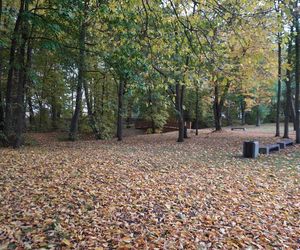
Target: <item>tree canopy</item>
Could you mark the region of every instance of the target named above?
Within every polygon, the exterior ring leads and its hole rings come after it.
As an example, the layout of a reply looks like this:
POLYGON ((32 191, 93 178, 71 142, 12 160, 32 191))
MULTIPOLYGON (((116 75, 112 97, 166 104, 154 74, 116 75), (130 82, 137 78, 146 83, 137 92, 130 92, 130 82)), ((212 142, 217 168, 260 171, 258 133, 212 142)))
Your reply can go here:
POLYGON ((69 139, 76 140, 80 132, 92 132, 98 140, 117 136, 122 141, 122 128, 125 121, 141 119, 151 123, 152 132, 160 131, 169 120, 177 120, 179 131, 178 141, 183 141, 184 122, 193 122, 197 129, 201 126, 213 126, 218 130, 239 120, 244 123, 253 116, 259 119, 279 120, 284 116, 287 123, 291 120, 295 122, 295 129, 299 135, 299 52, 299 30, 298 1, 272 0, 259 1, 211 0, 114 0, 110 1, 102 0, 22 0, 16 1, 2 0, 0 11, 0 137, 2 145, 21 146, 24 142, 22 134, 27 131, 46 131, 59 129, 69 132, 69 139), (273 112, 277 107, 277 117, 273 112), (280 83, 286 83, 282 89, 280 83))

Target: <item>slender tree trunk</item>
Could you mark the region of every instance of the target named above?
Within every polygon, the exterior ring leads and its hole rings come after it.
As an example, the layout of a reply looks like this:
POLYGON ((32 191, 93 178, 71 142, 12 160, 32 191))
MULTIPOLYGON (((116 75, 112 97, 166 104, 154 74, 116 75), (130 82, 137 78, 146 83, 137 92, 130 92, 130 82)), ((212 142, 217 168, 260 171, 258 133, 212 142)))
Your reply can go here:
POLYGON ((285 110, 284 115, 285 113, 284 128, 284 133, 283 138, 289 138, 289 118, 290 120, 289 112, 290 114, 289 110, 288 97, 289 99, 288 94, 289 96, 288 91, 287 89, 286 92, 286 97, 285 106, 285 110))
POLYGON ((199 88, 197 85, 196 90, 196 122, 195 126, 196 130, 196 135, 198 135, 199 125, 199 88))
POLYGON ((123 137, 123 128, 122 124, 123 110, 123 105, 124 87, 124 80, 120 79, 119 83, 118 94, 118 110, 117 127, 117 135, 118 141, 122 141, 123 137))
POLYGON ((84 80, 83 84, 85 92, 86 103, 87 103, 88 114, 90 126, 91 127, 96 139, 101 139, 101 137, 99 129, 98 129, 96 121, 95 116, 92 109, 92 104, 89 95, 89 91, 86 80, 84 80))
POLYGON ((256 111, 256 126, 259 127, 260 127, 261 123, 260 112, 260 105, 258 105, 256 111))
MULTIPOLYGON (((54 131, 58 129, 57 118, 58 109, 57 108, 58 104, 57 103, 57 99, 54 93, 51 97, 51 114, 52 128, 54 131)), ((55 85, 54 88, 55 90, 55 85)))
POLYGON ((103 81, 102 85, 102 89, 101 102, 101 115, 103 118, 104 114, 104 106, 106 91, 105 87, 105 83, 103 81))
POLYGON ((215 103, 214 112, 215 112, 214 117, 215 115, 215 129, 216 131, 220 131, 222 130, 221 121, 221 113, 220 108, 218 103, 215 103))
POLYGON ((241 99, 241 125, 245 125, 246 121, 245 104, 244 97, 242 101, 241 99))
POLYGON ((296 36, 295 43, 296 56, 295 71, 295 77, 296 87, 295 100, 296 120, 296 143, 300 144, 300 137, 299 118, 300 115, 299 110, 299 104, 300 84, 300 53, 300 39, 299 20, 299 13, 297 13, 296 12, 295 17, 296 36))
POLYGON ((30 94, 28 97, 27 95, 27 99, 29 114, 29 122, 31 126, 33 126, 35 122, 35 116, 33 106, 32 100, 32 96, 30 94))
POLYGON ((214 115, 215 125, 215 129, 216 131, 220 131, 222 130, 221 125, 221 109, 219 101, 219 88, 217 84, 216 84, 214 89, 215 95, 214 106, 213 110, 214 108, 214 115))
POLYGON ((38 100, 39 108, 39 127, 38 125, 40 132, 42 129, 42 119, 44 112, 43 102, 40 100, 38 100))
POLYGON ((296 116, 295 103, 295 99, 293 97, 293 91, 291 91, 291 97, 290 106, 291 118, 293 122, 293 128, 295 132, 296 130, 296 116))
POLYGON ((52 128, 53 130, 57 130, 58 126, 57 128, 57 110, 55 101, 54 101, 51 106, 51 112, 52 128))
MULTIPOLYGON (((289 138, 289 126, 290 114, 291 112, 290 107, 292 102, 291 91, 291 72, 289 68, 288 68, 286 72, 286 94, 285 109, 285 113, 284 132, 284 138, 289 138)), ((287 60, 288 65, 291 65, 292 61, 292 41, 293 31, 293 27, 291 27, 290 36, 290 40, 288 46, 288 62, 287 60)))
POLYGON ((31 91, 32 85, 32 81, 29 76, 30 74, 29 75, 32 65, 32 48, 30 40, 28 43, 27 54, 26 73, 26 98, 28 106, 29 116, 29 120, 31 127, 34 123, 34 113, 32 101, 32 96, 31 91))
MULTIPOLYGON (((127 106, 127 110, 126 115, 127 113, 126 122, 126 127, 129 128, 130 128, 130 124, 132 119, 132 105, 133 105, 131 101, 132 100, 128 100, 127 106)), ((152 117, 151 120, 153 120, 152 117)), ((152 106, 151 107, 152 109, 152 106)), ((154 132, 155 134, 155 131, 154 132)))
POLYGON ((179 130, 178 137, 177 143, 178 142, 183 142, 184 140, 184 126, 183 109, 183 101, 185 89, 185 85, 182 85, 180 89, 180 83, 177 83, 176 86, 176 106, 178 125, 179 130))
POLYGON ((152 134, 155 134, 155 129, 156 129, 154 117, 153 102, 152 95, 152 91, 151 86, 149 83, 148 94, 148 104, 151 110, 151 126, 152 134))
POLYGON ((74 92, 72 87, 71 96, 71 102, 72 112, 74 109, 74 92))
POLYGON ((281 33, 278 33, 278 82, 277 99, 276 118, 276 133, 275 135, 276 137, 280 136, 280 116, 281 98, 281 90, 282 72, 282 42, 281 33))
POLYGON ((76 98, 75 109, 71 122, 69 135, 69 139, 75 141, 73 140, 77 140, 78 136, 78 126, 82 103, 82 89, 84 81, 85 75, 84 77, 85 71, 85 47, 86 33, 87 27, 84 19, 82 22, 80 29, 79 40, 79 45, 80 51, 79 49, 78 68, 78 78, 77 83, 76 98))
POLYGON ((226 99, 228 94, 229 88, 230 90, 231 83, 228 81, 221 96, 220 95, 219 91, 219 87, 217 83, 215 83, 215 87, 214 92, 215 90, 214 110, 215 122, 215 127, 216 131, 221 131, 222 129, 221 125, 222 117, 222 112, 224 105, 226 99))
POLYGON ((230 126, 232 126, 232 122, 231 111, 230 113, 231 109, 230 111, 230 105, 229 105, 226 110, 226 112, 227 124, 230 126))

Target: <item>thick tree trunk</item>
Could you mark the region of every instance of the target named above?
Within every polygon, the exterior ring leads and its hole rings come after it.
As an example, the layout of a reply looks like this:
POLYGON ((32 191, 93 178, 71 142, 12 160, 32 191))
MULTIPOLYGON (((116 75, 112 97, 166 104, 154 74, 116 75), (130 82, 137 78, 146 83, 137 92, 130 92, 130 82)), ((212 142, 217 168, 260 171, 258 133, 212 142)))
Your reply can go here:
POLYGON ((296 120, 296 143, 300 144, 300 137, 299 118, 299 114, 300 116, 299 109, 299 104, 300 84, 300 53, 300 38, 299 19, 299 14, 297 13, 296 12, 295 17, 296 36, 295 43, 296 56, 295 71, 295 77, 296 87, 295 100, 296 120))
POLYGON ((123 119, 123 105, 124 87, 124 82, 121 78, 119 82, 118 95, 118 110, 117 127, 117 135, 118 141, 122 141, 123 137, 123 128, 122 123, 123 119))
MULTIPOLYGON (((3 59, 2 61, 3 55, 3 49, 1 45, 0 46, 0 81, 0 134, 2 134, 2 132, 4 129, 4 101, 2 85, 3 66, 3 59)), ((2 0, 0 0, 0 27, 2 24, 2 4, 3 6, 2 0)), ((1 139, 0 142, 1 144, 1 139)))
POLYGON ((25 48, 27 40, 25 36, 27 35, 23 35, 23 40, 20 48, 19 57, 19 64, 20 66, 18 79, 17 94, 17 100, 15 112, 16 119, 15 130, 15 141, 13 145, 15 148, 19 148, 23 143, 23 140, 22 135, 25 124, 24 114, 25 112, 25 105, 24 101, 25 93, 26 79, 25 58, 25 48))
MULTIPOLYGON (((26 54, 26 46, 28 42, 29 37, 28 36, 28 26, 29 24, 25 19, 21 21, 21 38, 20 45, 18 53, 18 66, 19 64, 18 74, 17 89, 16 104, 14 110, 14 114, 15 118, 13 119, 15 124, 14 123, 15 131, 15 139, 13 143, 14 148, 19 148, 24 142, 22 135, 24 131, 25 127, 25 113, 26 109, 25 102, 25 92, 27 83, 28 73, 29 69, 27 63, 25 62, 26 54)), ((28 1, 24 1, 24 12, 28 12, 28 1)))
MULTIPOLYGON (((4 99, 2 89, 2 70, 3 72, 2 60, 0 60, 0 133, 2 133, 1 131, 5 130, 4 129, 4 99)), ((2 58, 2 49, 0 46, 0 58, 2 58)))
POLYGON ((73 140, 77 140, 78 136, 78 126, 82 103, 82 90, 84 79, 84 71, 85 47, 86 33, 86 29, 87 29, 85 21, 82 21, 81 28, 80 26, 79 43, 79 49, 80 47, 78 62, 78 77, 76 93, 76 98, 75 109, 71 122, 69 135, 69 139, 75 141, 73 140))
POLYGON ((276 117, 276 131, 275 135, 276 137, 280 136, 280 116, 281 98, 281 90, 282 72, 282 42, 281 33, 278 33, 278 81, 277 98, 276 117))
POLYGON ((199 88, 197 85, 196 92, 196 122, 195 127, 196 131, 196 135, 198 135, 199 131, 198 133, 199 127, 199 88))
POLYGON ((9 58, 7 83, 6 92, 5 116, 4 130, 8 144, 13 146, 15 142, 15 127, 13 123, 13 114, 12 110, 14 105, 13 104, 13 92, 18 93, 17 88, 14 83, 14 77, 16 70, 16 55, 17 51, 18 43, 21 37, 21 31, 20 33, 22 22, 22 17, 24 10, 24 0, 20 0, 20 7, 18 15, 12 36, 10 51, 9 58))
MULTIPOLYGON (((291 89, 291 72, 289 68, 288 68, 286 72, 286 89, 285 112, 284 131, 284 138, 289 138, 289 128, 290 114, 291 112, 290 107, 292 102, 291 89)), ((291 26, 290 39, 288 46, 288 62, 287 60, 288 65, 291 65, 292 61, 292 46, 293 26, 292 28, 291 26)))

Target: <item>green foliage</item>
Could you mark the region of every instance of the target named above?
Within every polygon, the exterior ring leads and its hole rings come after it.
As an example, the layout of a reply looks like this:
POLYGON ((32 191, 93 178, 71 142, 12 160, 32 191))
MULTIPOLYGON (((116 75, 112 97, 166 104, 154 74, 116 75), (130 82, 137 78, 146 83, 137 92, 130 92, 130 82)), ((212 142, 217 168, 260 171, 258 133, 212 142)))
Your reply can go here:
MULTIPOLYGON (((270 106, 269 101, 273 94, 272 89, 274 85, 276 61, 274 34, 279 31, 285 32, 277 14, 273 9, 273 1, 244 1, 226 0, 218 2, 213 0, 203 1, 144 1, 68 0, 38 1, 29 1, 29 10, 23 14, 31 39, 25 48, 31 48, 32 56, 31 65, 22 65, 28 67, 26 91, 26 98, 31 101, 35 120, 28 128, 43 131, 56 129, 67 130, 75 107, 80 59, 80 28, 85 25, 87 32, 84 44, 85 68, 83 75, 86 89, 82 92, 81 116, 80 127, 81 132, 91 132, 91 124, 87 117, 87 99, 90 99, 91 112, 102 139, 112 138, 115 134, 118 105, 117 101, 118 81, 125 81, 124 101, 125 105, 123 118, 140 118, 153 123, 155 127, 161 129, 168 119, 174 119, 175 83, 187 86, 184 101, 186 119, 195 122, 196 90, 199 94, 199 119, 202 126, 211 126, 213 122, 213 113, 212 104, 214 100, 223 101, 223 114, 229 109, 233 120, 238 120, 240 111, 240 98, 245 99, 246 108, 249 112, 258 105, 270 106), (264 15, 258 13, 269 13, 264 15)), ((1 31, 0 47, 8 48, 3 52, 4 70, 3 75, 7 75, 9 66, 9 49, 19 6, 19 1, 10 1, 4 4, 1 31)), ((290 25, 292 20, 290 6, 283 5, 283 21, 290 25)), ((4 93, 6 89, 1 86, 0 90, 4 93)), ((25 110, 29 113, 29 103, 25 110)))

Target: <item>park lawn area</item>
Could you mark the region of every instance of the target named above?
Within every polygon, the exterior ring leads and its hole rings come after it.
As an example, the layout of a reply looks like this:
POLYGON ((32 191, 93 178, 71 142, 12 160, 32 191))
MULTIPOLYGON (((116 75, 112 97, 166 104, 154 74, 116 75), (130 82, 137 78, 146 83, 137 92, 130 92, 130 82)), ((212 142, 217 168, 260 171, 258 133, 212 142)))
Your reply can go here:
POLYGON ((76 142, 57 141, 57 134, 31 134, 38 144, 26 147, 16 151, 11 149, 0 149, 0 249, 204 249, 296 249, 300 247, 300 146, 294 146, 277 153, 255 159, 242 159, 241 154, 243 141, 247 139, 258 139, 262 142, 277 142, 272 134, 263 130, 249 128, 246 132, 227 129, 219 133, 213 133, 209 130, 201 130, 199 136, 192 135, 183 143, 176 143, 177 133, 132 136, 125 138, 123 142, 84 140, 76 142))

